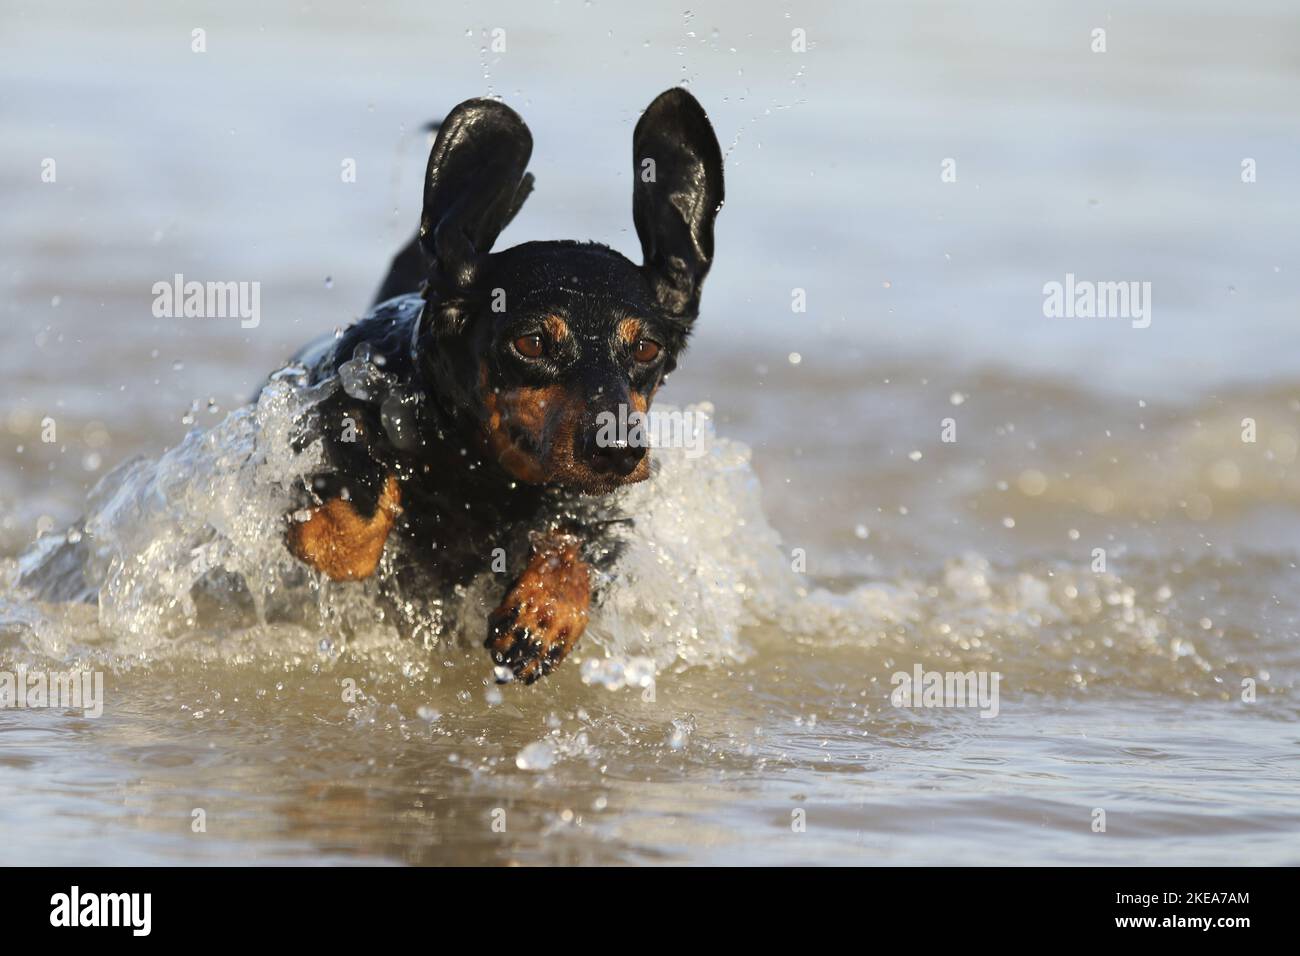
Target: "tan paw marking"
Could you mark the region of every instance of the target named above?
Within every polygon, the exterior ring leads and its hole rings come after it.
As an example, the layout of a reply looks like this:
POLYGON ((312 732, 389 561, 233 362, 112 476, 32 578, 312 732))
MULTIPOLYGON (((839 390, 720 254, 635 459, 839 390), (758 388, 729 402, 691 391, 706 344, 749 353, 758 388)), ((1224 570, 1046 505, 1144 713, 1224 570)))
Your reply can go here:
POLYGON ((292 523, 288 533, 288 547, 299 559, 334 580, 358 580, 370 576, 378 565, 387 538, 400 511, 400 487, 395 476, 389 475, 374 514, 369 519, 359 514, 351 502, 340 498, 332 499, 314 509, 308 521, 292 523))
POLYGON ((510 668, 516 678, 529 685, 548 673, 566 657, 585 629, 591 600, 590 568, 581 558, 579 540, 570 535, 552 535, 535 544, 528 566, 510 588, 501 604, 489 617, 489 635, 485 643, 496 663, 510 668))

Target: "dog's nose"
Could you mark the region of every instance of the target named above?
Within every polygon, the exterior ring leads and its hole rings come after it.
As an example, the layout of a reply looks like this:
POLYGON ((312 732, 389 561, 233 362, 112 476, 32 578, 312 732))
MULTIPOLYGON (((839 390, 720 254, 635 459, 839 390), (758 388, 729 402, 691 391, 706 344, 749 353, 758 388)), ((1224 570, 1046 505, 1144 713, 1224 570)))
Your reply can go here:
POLYGON ((581 453, 583 458, 594 471, 602 475, 614 474, 620 477, 625 477, 635 470, 645 455, 646 447, 630 444, 623 438, 602 441, 600 433, 594 430, 590 430, 583 436, 581 453))

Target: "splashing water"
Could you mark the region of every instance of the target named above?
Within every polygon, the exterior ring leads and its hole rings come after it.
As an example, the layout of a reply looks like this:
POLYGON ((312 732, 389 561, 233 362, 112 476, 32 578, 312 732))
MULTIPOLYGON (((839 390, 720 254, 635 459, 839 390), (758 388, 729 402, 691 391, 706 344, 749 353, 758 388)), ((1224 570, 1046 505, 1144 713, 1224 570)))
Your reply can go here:
POLYGON ((285 373, 263 391, 257 403, 232 412, 210 430, 193 429, 180 444, 154 461, 140 457, 127 460, 102 478, 88 496, 85 519, 65 533, 48 537, 20 560, 18 571, 40 596, 79 596, 97 602, 99 627, 116 641, 116 649, 125 656, 145 656, 163 648, 172 639, 204 626, 204 597, 228 598, 262 623, 286 591, 305 578, 276 532, 294 503, 293 487, 322 462, 318 442, 296 452, 293 441, 299 418, 327 393, 296 387, 285 373))
MULTIPOLYGON (((255 404, 233 411, 212 428, 192 430, 181 443, 156 460, 134 457, 104 476, 87 497, 85 518, 64 533, 45 536, 9 572, 39 599, 91 601, 98 607, 96 637, 122 661, 183 653, 196 645, 185 638, 265 635, 268 624, 288 622, 397 641, 378 603, 375 582, 331 583, 295 560, 284 547, 282 529, 302 500, 299 492, 323 461, 320 441, 302 441, 303 425, 319 402, 341 387, 354 397, 381 403, 390 432, 402 433, 404 409, 412 400, 365 354, 344 363, 337 377, 308 388, 302 368, 289 368, 274 376, 255 404)), ((716 436, 704 416, 708 406, 698 408, 703 452, 698 459, 663 449, 651 480, 613 495, 610 512, 636 517, 619 535, 626 551, 607 584, 584 645, 606 657, 583 672, 589 682, 609 687, 646 685, 657 667, 717 663, 746 657, 741 628, 758 622, 749 606, 759 591, 794 584, 781 576, 777 537, 762 514, 747 448, 716 436)), ((445 617, 427 630, 474 637, 483 620, 465 612, 482 607, 500 579, 488 573, 458 592, 460 605, 430 610, 445 617)), ((33 651, 66 654, 66 641, 51 628, 30 626, 21 628, 33 651)), ((276 631, 264 649, 273 654, 283 631, 276 631)))
MULTIPOLYGON (((715 434, 708 404, 685 408, 699 454, 658 448, 652 478, 612 495, 608 510, 635 520, 615 527, 624 547, 576 657, 583 682, 611 690, 648 688, 661 670, 744 663, 764 642, 822 650, 854 648, 865 680, 872 685, 905 661, 1010 671, 1025 690, 1080 690, 1101 683, 1224 696, 1256 669, 1245 656, 1218 649, 1224 634, 1176 614, 1175 591, 1157 575, 1142 574, 1146 594, 1114 574, 1088 574, 1051 562, 1002 572, 977 553, 949 559, 937 576, 860 583, 834 592, 795 570, 765 517, 748 447, 715 434)), ((303 438, 314 407, 337 388, 382 404, 399 434, 410 398, 365 354, 344 364, 338 377, 309 388, 301 368, 288 368, 274 376, 255 404, 234 411, 208 430, 197 429, 157 460, 133 458, 105 476, 88 496, 85 520, 62 534, 46 536, 10 570, 40 599, 94 601, 95 627, 85 629, 85 611, 6 597, 3 619, 31 652, 61 658, 92 645, 101 658, 122 666, 175 655, 205 656, 330 654, 376 648, 385 654, 401 640, 383 611, 376 582, 332 583, 297 562, 284 547, 282 531, 308 477, 323 463, 320 443, 303 438)), ((476 644, 500 580, 487 572, 447 602, 432 603, 423 633, 476 644)))

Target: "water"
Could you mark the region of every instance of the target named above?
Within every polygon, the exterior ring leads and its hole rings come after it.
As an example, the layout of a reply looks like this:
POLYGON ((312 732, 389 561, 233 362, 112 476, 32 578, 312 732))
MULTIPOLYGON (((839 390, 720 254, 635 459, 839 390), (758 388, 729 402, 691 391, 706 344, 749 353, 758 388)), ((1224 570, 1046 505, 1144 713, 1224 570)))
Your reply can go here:
POLYGON ((92 5, 9 4, 3 7, 3 276, 10 347, 0 354, 0 670, 90 668, 106 674, 105 713, 0 710, 0 858, 6 862, 723 863, 1295 863, 1300 796, 1297 744, 1300 355, 1294 348, 1296 163, 1294 47, 1300 18, 1284 4, 1257 3, 1248 19, 1203 8, 1187 34, 1166 29, 1177 5, 1124 14, 1034 3, 982 9, 894 4, 861 16, 830 7, 618 11, 579 3, 354 12, 344 4, 281 12, 238 3, 186 14, 162 4, 119 18, 92 5), (706 101, 728 154, 728 194, 696 343, 660 401, 711 411, 701 458, 660 450, 658 475, 619 502, 642 515, 609 596, 571 661, 534 688, 498 687, 477 639, 491 581, 469 588, 434 648, 401 639, 376 615, 372 584, 320 586, 285 557, 273 528, 313 454, 288 451, 289 422, 308 397, 280 381, 249 407, 248 394, 301 343, 357 314, 412 222, 424 141, 411 130, 461 98, 488 90, 505 95, 534 126, 538 190, 503 242, 570 234, 633 251, 625 154, 637 109, 681 77, 706 101), (150 287, 174 275, 262 281, 262 321, 154 319, 150 287), (1066 276, 1153 282, 1153 322, 1043 318, 1041 287, 1066 276), (892 676, 922 668, 1001 674, 998 710, 894 707, 892 676), (72 523, 85 528, 62 587, 98 586, 98 604, 37 600, 11 580, 72 523), (505 26, 508 52, 484 55, 482 29, 505 26), (802 61, 786 51, 795 25, 814 43, 802 61), (1108 27, 1108 53, 1088 52, 1089 29, 1108 27), (189 52, 194 27, 208 29, 208 53, 189 52), (1258 182, 1239 181, 1243 156, 1257 158, 1258 182), (958 182, 939 182, 943 158, 957 158, 958 182), (357 159, 357 183, 339 182, 340 161, 357 159), (45 156, 58 160, 58 182, 39 182, 45 156), (791 289, 807 291, 808 312, 791 312, 791 289))

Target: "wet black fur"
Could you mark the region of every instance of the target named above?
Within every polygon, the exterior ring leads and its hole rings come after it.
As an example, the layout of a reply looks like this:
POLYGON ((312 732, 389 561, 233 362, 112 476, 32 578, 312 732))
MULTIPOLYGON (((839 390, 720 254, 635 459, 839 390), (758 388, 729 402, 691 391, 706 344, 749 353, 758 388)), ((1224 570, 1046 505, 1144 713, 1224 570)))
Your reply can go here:
POLYGON ((480 99, 461 104, 444 121, 430 155, 420 232, 395 258, 370 313, 342 333, 331 346, 309 348, 311 382, 333 378, 342 364, 365 350, 399 389, 419 396, 406 446, 384 425, 379 402, 350 396, 341 388, 319 406, 310 434, 323 438, 327 468, 310 483, 316 501, 346 495, 362 515, 373 515, 386 475, 395 472, 401 483, 403 512, 398 527, 406 557, 397 572, 445 588, 466 582, 491 566, 496 548, 503 548, 511 560, 503 585, 519 571, 527 551, 527 531, 562 522, 583 534, 588 558, 602 565, 611 553, 610 538, 600 530, 615 516, 605 496, 585 496, 567 487, 523 484, 479 451, 483 417, 478 385, 484 362, 498 388, 568 384, 589 395, 588 420, 627 399, 628 390, 650 391, 674 368, 698 311, 700 286, 712 261, 712 225, 723 198, 721 153, 702 107, 681 88, 660 95, 643 114, 634 134, 634 217, 646 261, 640 266, 601 244, 564 241, 528 243, 491 254, 491 247, 531 190, 531 137, 521 119, 504 104, 480 99), (562 354, 527 360, 510 344, 557 312, 565 317, 573 340, 562 354), (614 331, 625 317, 636 317, 662 350, 655 362, 638 364, 614 331), (645 182, 646 159, 653 160, 654 180, 645 182), (350 419, 357 440, 344 441, 350 419), (493 309, 503 291, 505 311, 493 309))

